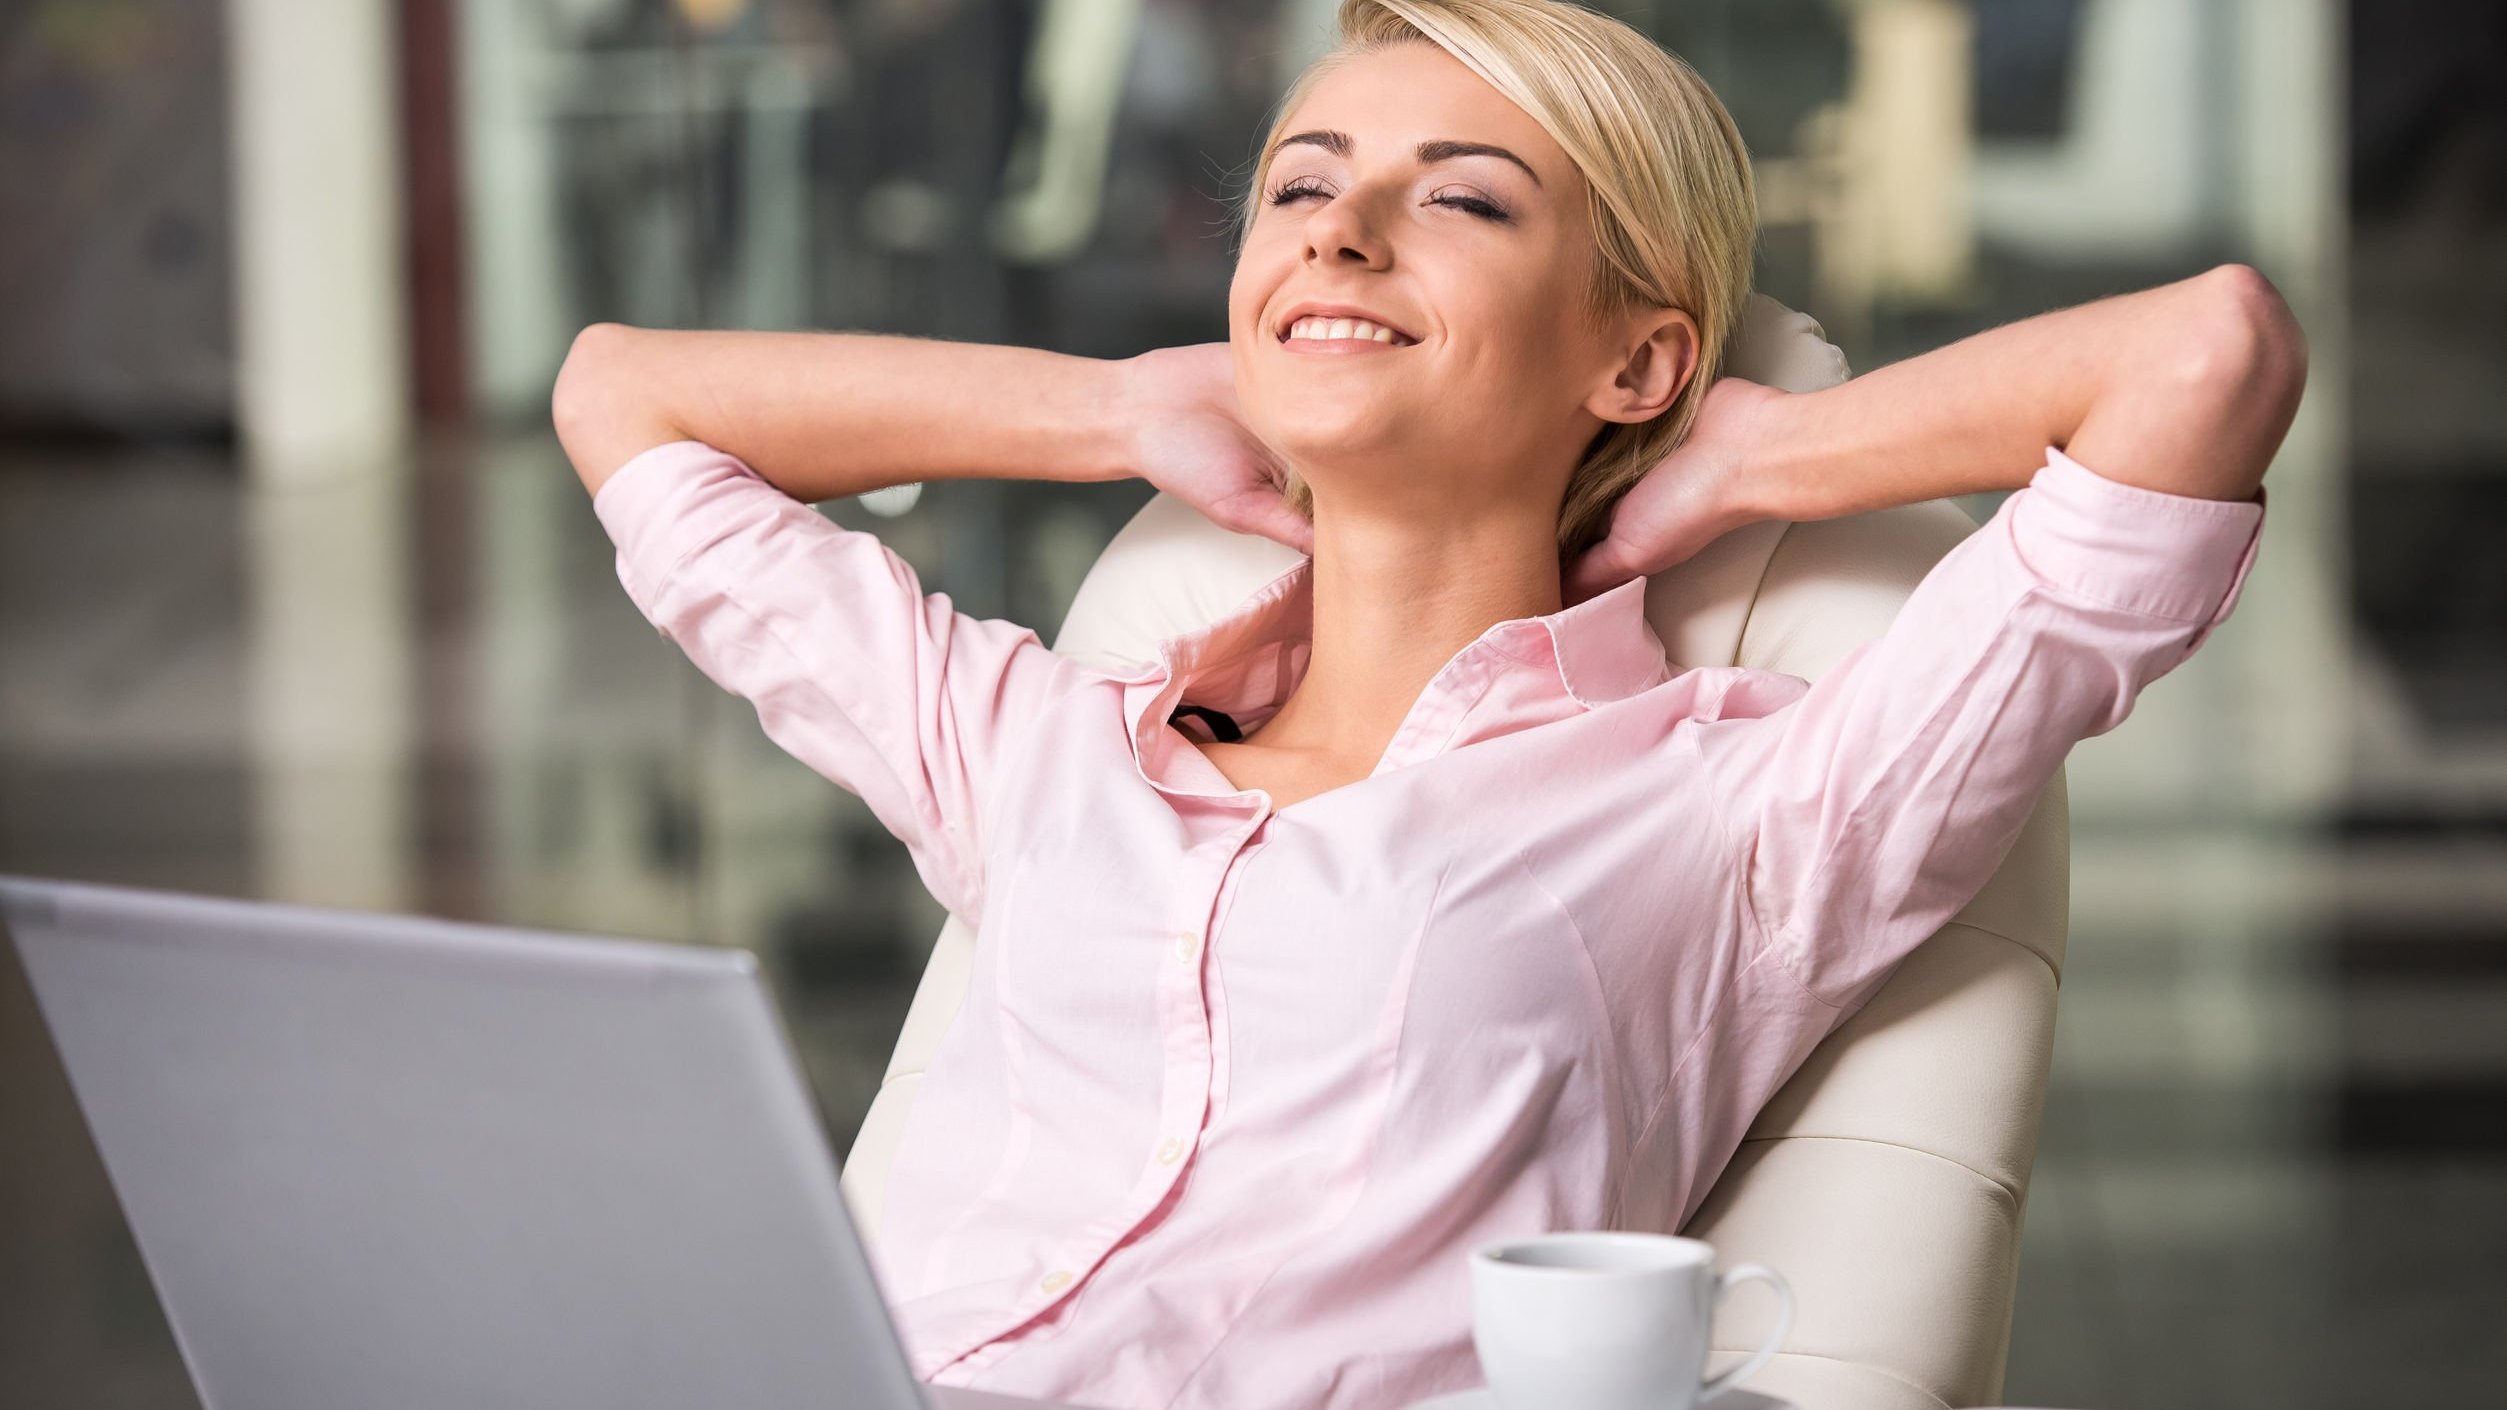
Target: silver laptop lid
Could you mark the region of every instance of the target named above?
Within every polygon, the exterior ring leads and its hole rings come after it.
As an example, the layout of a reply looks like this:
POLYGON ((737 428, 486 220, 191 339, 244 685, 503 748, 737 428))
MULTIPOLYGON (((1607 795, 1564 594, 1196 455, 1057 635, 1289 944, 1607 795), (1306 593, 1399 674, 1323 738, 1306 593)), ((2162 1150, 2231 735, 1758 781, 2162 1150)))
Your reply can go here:
POLYGON ((0 876, 0 928, 13 940, 205 1404, 217 1408, 837 1406, 918 1410, 923 1404, 839 1191, 836 1166, 776 1015, 748 954, 0 876))

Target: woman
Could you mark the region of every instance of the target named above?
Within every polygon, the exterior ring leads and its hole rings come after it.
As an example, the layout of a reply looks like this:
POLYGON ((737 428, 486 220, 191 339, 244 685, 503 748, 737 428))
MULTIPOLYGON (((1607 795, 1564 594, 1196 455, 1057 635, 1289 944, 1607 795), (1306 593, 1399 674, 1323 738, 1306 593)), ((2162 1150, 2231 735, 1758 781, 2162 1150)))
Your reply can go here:
POLYGON ((554 413, 640 607, 796 755, 865 799, 977 938, 977 971, 901 1137, 878 1260, 919 1376, 1111 1406, 1391 1406, 1474 1383, 1465 1252, 1485 1240, 1559 1227, 1677 1228, 1802 1057, 1987 879, 2072 743, 2112 727, 2228 613, 2258 538, 2261 474, 2295 411, 2304 347, 2285 305, 2243 267, 2024 321, 1808 396, 1715 377, 1747 286, 1754 221, 1745 153, 1722 107, 1687 68, 1614 20, 1540 0, 1346 0, 1342 49, 1293 87, 1263 148, 1230 297, 1230 344, 1114 362, 870 336, 585 331, 560 376, 554 413), (1157 662, 1117 678, 1059 659, 1021 626, 959 615, 871 536, 833 526, 803 503, 950 475, 1149 479, 1220 521, 1312 554, 1216 623, 1162 643, 1157 662), (1753 518, 1815 519, 1989 488, 2018 492, 1919 587, 1890 632, 1818 682, 1734 668, 1672 670, 1644 620, 1644 577, 1753 518))

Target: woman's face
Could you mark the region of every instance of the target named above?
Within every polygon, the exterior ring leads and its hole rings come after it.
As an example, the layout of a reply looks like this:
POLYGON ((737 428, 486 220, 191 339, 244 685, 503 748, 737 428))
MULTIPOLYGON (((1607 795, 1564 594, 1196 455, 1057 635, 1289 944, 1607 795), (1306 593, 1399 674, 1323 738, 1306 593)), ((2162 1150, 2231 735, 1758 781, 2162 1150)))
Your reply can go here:
POLYGON ((1584 181, 1566 154, 1531 117, 1438 46, 1410 41, 1348 58, 1321 79, 1283 125, 1230 286, 1230 326, 1239 398, 1251 428, 1313 486, 1317 508, 1366 506, 1419 517, 1491 508, 1555 515, 1569 475, 1603 420, 1642 420, 1665 407, 1676 388, 1622 386, 1630 358, 1667 311, 1594 330, 1584 306, 1596 259, 1584 181), (1385 332, 1329 327, 1335 316, 1369 320, 1385 332))

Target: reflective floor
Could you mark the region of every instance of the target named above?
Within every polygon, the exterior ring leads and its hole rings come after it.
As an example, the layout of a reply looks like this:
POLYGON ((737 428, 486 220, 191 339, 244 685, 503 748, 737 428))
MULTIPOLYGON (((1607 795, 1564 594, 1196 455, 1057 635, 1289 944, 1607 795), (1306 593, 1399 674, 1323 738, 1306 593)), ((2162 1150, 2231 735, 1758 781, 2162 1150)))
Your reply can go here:
MULTIPOLYGON (((856 802, 774 750, 743 705, 713 689, 637 616, 615 584, 608 544, 552 444, 531 439, 436 454, 397 489, 250 492, 222 452, 194 449, 21 452, 0 466, 0 870, 751 946, 765 956, 840 1148, 866 1109, 940 917, 896 846, 856 802)), ((2276 1407, 2488 1403, 2507 1374, 2507 1034, 2507 822, 2482 721, 2501 718, 2495 695, 2432 744, 2401 673, 2364 648, 2337 714, 2353 737, 2349 797, 2327 814, 2131 806, 2131 778, 2226 686, 2198 675, 2156 688, 2176 698, 2075 755, 2074 925, 2006 1395, 2010 1403, 2110 1407, 2276 1407)), ((183 1406, 191 1396, 148 1287, 13 974, 0 1003, 0 1403, 183 1406)), ((1011 503, 995 488, 944 484, 908 515, 876 524, 854 503, 838 516, 876 529, 937 583, 1043 605, 1022 616, 1047 636, 1103 537, 1137 502, 1137 486, 1011 503)))

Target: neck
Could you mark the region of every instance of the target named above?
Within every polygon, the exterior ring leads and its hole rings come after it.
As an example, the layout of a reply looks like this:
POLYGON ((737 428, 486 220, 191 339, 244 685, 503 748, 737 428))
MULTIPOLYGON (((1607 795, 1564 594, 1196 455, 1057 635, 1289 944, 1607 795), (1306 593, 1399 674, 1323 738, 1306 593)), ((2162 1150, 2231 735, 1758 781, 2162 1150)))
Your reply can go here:
POLYGON ((1526 513, 1494 513, 1472 520, 1446 521, 1419 514, 1336 513, 1318 502, 1312 571, 1312 651, 1307 670, 1280 709, 1256 733, 1261 745, 1304 753, 1355 770, 1371 769, 1432 677, 1454 656, 1497 622, 1557 612, 1563 603, 1554 525, 1526 513))

